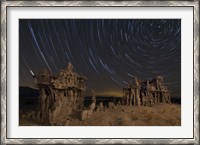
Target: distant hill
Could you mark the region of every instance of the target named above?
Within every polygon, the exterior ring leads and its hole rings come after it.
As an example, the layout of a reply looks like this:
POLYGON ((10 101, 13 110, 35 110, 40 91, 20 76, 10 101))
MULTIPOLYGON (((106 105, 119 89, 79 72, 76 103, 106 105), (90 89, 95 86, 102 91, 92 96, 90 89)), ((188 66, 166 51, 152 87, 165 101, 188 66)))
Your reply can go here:
POLYGON ((40 90, 29 87, 26 87, 22 86, 24 87, 19 87, 19 97, 25 98, 26 97, 38 97, 39 95, 39 91, 40 90))

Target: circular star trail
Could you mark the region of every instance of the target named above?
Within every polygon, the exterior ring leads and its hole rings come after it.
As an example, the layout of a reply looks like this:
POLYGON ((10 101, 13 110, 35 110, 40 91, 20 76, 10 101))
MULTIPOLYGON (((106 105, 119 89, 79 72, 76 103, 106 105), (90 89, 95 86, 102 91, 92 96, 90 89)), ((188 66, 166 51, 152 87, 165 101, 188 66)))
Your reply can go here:
POLYGON ((53 73, 58 73, 60 69, 66 68, 68 62, 72 63, 76 72, 87 77, 87 89, 93 88, 99 95, 121 95, 123 87, 127 86, 129 80, 133 80, 136 75, 140 80, 150 79, 159 75, 163 76, 165 85, 172 91, 173 96, 177 96, 180 97, 181 91, 181 19, 19 19, 19 76, 20 86, 33 86, 34 84, 33 74, 37 74, 41 69, 46 69, 53 73))

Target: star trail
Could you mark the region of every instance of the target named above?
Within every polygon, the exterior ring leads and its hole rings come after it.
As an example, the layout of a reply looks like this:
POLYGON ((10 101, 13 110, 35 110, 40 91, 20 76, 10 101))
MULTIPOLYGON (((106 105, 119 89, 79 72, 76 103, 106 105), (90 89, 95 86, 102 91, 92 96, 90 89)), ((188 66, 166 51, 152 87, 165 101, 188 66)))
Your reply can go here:
POLYGON ((180 97, 181 93, 181 19, 19 19, 19 82, 20 86, 34 86, 34 80, 32 76, 41 70, 46 69, 53 73, 58 73, 60 69, 66 68, 68 62, 71 62, 76 72, 87 77, 87 81, 86 85, 88 89, 94 89, 98 95, 115 95, 120 96, 122 93, 122 88, 126 86, 130 80, 134 80, 134 76, 137 76, 141 80, 153 78, 158 75, 163 76, 165 85, 171 90, 173 96, 177 96, 180 97))

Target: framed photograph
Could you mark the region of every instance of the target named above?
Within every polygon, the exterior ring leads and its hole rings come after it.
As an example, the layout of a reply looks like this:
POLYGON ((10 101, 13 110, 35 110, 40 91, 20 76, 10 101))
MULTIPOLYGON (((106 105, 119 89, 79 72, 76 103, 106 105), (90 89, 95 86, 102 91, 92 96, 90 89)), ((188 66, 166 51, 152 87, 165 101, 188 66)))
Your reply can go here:
POLYGON ((1 6, 1 103, 1 143, 6 144, 51 144, 55 143, 70 144, 176 144, 199 144, 199 13, 199 1, 194 1, 2 1, 1 6))

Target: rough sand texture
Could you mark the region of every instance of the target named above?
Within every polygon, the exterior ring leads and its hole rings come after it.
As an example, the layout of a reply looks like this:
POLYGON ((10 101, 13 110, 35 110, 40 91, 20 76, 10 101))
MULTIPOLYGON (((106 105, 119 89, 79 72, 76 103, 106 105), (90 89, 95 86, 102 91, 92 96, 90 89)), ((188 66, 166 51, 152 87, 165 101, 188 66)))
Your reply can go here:
MULTIPOLYGON (((63 119, 64 124, 70 126, 180 126, 181 124, 181 105, 177 104, 156 104, 156 105, 152 107, 148 107, 140 106, 141 107, 133 106, 118 106, 110 108, 104 109, 104 111, 94 111, 90 118, 87 119, 83 121, 81 121, 80 116, 81 112, 77 112, 63 119)), ((32 126, 42 125, 41 123, 37 122, 34 121, 27 117, 29 115, 21 115, 19 121, 21 126, 26 125, 24 126, 34 125, 32 126)))

